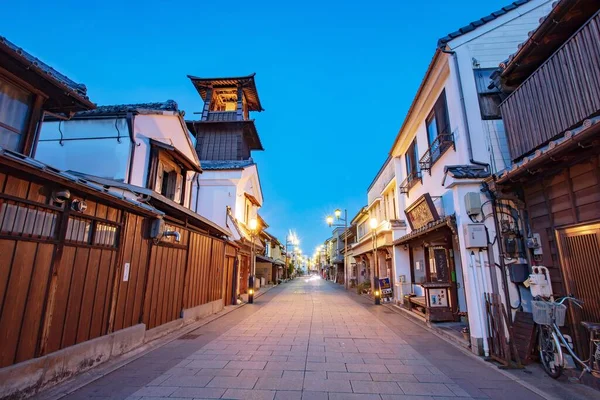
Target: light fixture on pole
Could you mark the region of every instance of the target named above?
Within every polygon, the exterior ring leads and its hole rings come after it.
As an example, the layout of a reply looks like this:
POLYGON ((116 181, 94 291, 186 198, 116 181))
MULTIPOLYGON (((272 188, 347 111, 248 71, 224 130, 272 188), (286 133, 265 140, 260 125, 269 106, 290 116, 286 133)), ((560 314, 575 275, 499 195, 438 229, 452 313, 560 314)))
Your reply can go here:
POLYGON ((378 266, 377 247, 377 235, 376 231, 378 226, 378 222, 376 218, 371 218, 369 222, 372 234, 373 250, 373 257, 374 263, 373 267, 374 283, 374 292, 373 290, 375 304, 380 306, 381 302, 381 294, 378 274, 379 270, 378 266))
POLYGON ((344 285, 347 290, 348 288, 348 275, 347 250, 348 224, 347 211, 348 210, 344 209, 344 218, 341 218, 342 212, 339 208, 334 211, 335 218, 339 221, 343 222, 343 224, 334 224, 334 218, 331 216, 327 216, 326 221, 329 227, 344 227, 344 285))
POLYGON ((257 220, 253 218, 249 221, 249 225, 250 237, 252 242, 251 263, 251 272, 249 277, 248 298, 248 304, 253 304, 254 293, 255 269, 256 258, 255 257, 255 238, 258 232, 258 224, 257 220))

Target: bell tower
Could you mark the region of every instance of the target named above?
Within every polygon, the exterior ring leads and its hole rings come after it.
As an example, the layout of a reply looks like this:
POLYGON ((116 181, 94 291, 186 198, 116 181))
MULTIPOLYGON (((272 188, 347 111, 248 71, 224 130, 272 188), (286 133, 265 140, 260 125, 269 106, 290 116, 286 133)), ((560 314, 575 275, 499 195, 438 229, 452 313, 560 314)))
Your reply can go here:
POLYGON ((242 77, 202 78, 188 75, 204 102, 200 120, 186 122, 189 129, 196 137, 196 150, 200 161, 221 161, 250 160, 252 150, 264 150, 257 132, 254 120, 250 118, 250 112, 263 111, 258 95, 254 78, 255 74, 242 77))

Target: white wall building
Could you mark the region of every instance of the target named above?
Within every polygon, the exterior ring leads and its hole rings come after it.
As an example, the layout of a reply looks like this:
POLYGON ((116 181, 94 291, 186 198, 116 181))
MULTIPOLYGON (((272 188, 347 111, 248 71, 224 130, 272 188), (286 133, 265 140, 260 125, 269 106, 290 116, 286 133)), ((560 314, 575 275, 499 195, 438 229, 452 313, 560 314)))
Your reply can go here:
POLYGON ((64 121, 49 117, 42 125, 39 142, 35 151, 35 158, 64 170, 70 170, 139 187, 150 189, 181 206, 190 208, 192 185, 196 175, 201 172, 200 164, 182 115, 174 101, 170 100, 163 103, 153 103, 101 106, 93 110, 77 113, 69 120, 64 121))
POLYGON ((514 3, 439 40, 433 58, 390 152, 399 189, 396 195, 398 218, 407 222, 406 227, 393 230, 394 242, 394 276, 399 281, 407 281, 402 290, 396 290, 397 300, 405 301, 399 296, 408 290, 415 295, 407 305, 431 321, 456 321, 458 313, 467 311, 473 352, 487 351, 485 317, 483 293, 492 292, 503 294, 501 278, 493 267, 499 253, 491 244, 495 236, 492 219, 485 217, 490 211, 480 190, 483 178, 506 167, 509 162, 506 138, 498 110, 499 94, 488 88, 491 71, 514 52, 551 8, 551 0, 531 0, 514 3), (466 201, 467 194, 473 207, 467 210, 466 201), (482 239, 478 244, 466 239, 482 239), (464 230, 475 224, 469 234, 464 230))

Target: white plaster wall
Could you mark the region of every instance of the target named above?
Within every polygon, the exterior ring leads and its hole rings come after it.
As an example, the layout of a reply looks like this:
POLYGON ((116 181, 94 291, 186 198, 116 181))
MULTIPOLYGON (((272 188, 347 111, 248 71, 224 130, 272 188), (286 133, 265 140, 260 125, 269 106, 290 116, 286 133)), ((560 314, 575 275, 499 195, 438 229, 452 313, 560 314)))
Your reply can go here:
POLYGON ((72 170, 120 181, 125 181, 127 177, 129 155, 132 146, 125 118, 116 119, 112 118, 100 120, 79 120, 55 122, 43 122, 40 134, 40 139, 34 157, 39 160, 62 170, 72 170), (61 132, 64 140, 61 145, 61 132), (116 139, 120 136, 120 140, 116 139))
MULTIPOLYGON (((231 208, 233 213, 236 206, 237 186, 242 174, 242 170, 230 170, 228 171, 205 171, 194 180, 191 193, 191 209, 201 215, 216 223, 223 228, 227 227, 226 211, 227 207, 231 208)), ((236 229, 230 227, 231 232, 236 229)))
MULTIPOLYGON (((128 183, 146 188, 150 158, 150 138, 172 145, 180 151, 192 162, 197 162, 195 151, 180 116, 171 112, 166 112, 162 115, 134 115, 134 129, 135 147, 131 172, 131 178, 128 182, 132 145, 126 120, 125 118, 92 119, 55 122, 45 122, 42 126, 39 142, 35 158, 61 169, 72 170, 128 183), (61 130, 64 141, 60 144, 61 130)), ((192 191, 186 190, 184 206, 189 207, 192 191)), ((193 180, 195 172, 188 172, 186 179, 188 186, 193 180)))
POLYGON ((146 186, 147 182, 147 171, 149 166, 150 144, 150 138, 173 146, 183 153, 187 158, 193 162, 198 162, 195 150, 188 135, 187 128, 183 127, 179 115, 170 113, 163 115, 136 115, 134 118, 134 136, 136 140, 136 148, 134 158, 134 164, 131 184, 142 186, 146 186))

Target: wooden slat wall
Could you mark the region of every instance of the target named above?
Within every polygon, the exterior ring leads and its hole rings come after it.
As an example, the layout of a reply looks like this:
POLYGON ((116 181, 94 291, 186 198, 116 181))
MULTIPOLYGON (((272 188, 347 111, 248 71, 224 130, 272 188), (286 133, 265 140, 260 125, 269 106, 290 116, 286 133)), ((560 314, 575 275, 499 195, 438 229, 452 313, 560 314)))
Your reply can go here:
POLYGON ((93 338, 101 336, 107 333, 116 254, 115 250, 104 250, 73 246, 65 246, 62 257, 57 269, 58 276, 56 298, 45 353, 49 353, 93 338))
POLYGON ((564 172, 542 180, 528 182, 523 188, 531 225, 532 231, 540 234, 541 238, 543 253, 542 265, 547 266, 550 272, 553 285, 553 289, 556 294, 566 295, 563 281, 555 235, 555 227, 570 225, 600 219, 600 170, 598 166, 600 161, 597 157, 589 161, 577 164, 569 168, 564 172))
POLYGON ((502 114, 506 129, 512 159, 516 160, 569 129, 600 110, 600 13, 591 20, 525 82, 507 98, 501 106, 502 114))
POLYGON ((179 244, 166 244, 152 245, 150 253, 150 263, 148 269, 148 277, 145 296, 143 318, 147 330, 174 320, 180 317, 183 301, 183 293, 185 273, 185 267, 187 260, 187 248, 189 237, 189 231, 182 229, 177 229, 181 234, 181 240, 179 244))
POLYGON ((129 213, 124 233, 123 231, 124 239, 122 251, 122 257, 118 267, 116 303, 115 309, 114 326, 113 330, 118 330, 132 326, 141 322, 142 315, 143 297, 145 287, 148 265, 148 260, 151 241, 145 238, 144 233, 148 228, 143 217, 129 213), (130 266, 128 280, 124 282, 125 265, 128 262, 130 266))
POLYGON ((184 298, 183 308, 191 308, 206 303, 205 289, 208 278, 208 274, 210 262, 211 250, 211 238, 204 235, 193 232, 190 235, 190 244, 188 261, 188 265, 184 298))
MULTIPOLYGON (((0 233, 0 368, 46 354, 143 322, 150 329, 179 318, 182 309, 223 298, 227 304, 233 295, 233 267, 236 251, 221 240, 187 230, 171 224, 168 228, 179 230, 182 240, 176 244, 171 237, 157 245, 147 237, 149 219, 95 201, 72 190, 72 197, 85 199, 88 207, 82 214, 48 205, 53 182, 34 177, 32 181, 1 171, 0 176, 0 211, 4 201, 14 210, 38 210, 54 215, 54 228, 49 236, 22 234, 25 222, 21 219, 16 230, 14 224, 0 233), (71 242, 65 241, 67 223, 70 213, 78 218, 110 223, 119 229, 118 246, 110 247, 79 243, 80 238, 74 234, 71 242), (130 263, 129 280, 123 281, 124 263, 130 263), (229 256, 225 264, 226 248, 229 256)), ((29 211, 19 211, 26 219, 29 211)))

